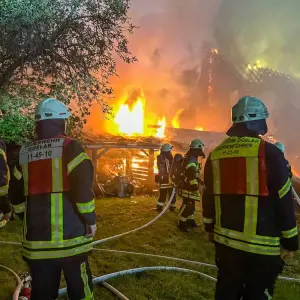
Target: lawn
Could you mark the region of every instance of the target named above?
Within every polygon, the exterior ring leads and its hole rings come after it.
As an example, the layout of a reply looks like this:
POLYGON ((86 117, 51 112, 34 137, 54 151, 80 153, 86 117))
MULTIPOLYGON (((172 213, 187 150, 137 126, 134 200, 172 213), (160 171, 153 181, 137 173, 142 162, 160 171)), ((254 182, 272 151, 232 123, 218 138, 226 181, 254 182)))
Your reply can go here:
MULTIPOLYGON (((206 237, 202 227, 195 229, 187 234, 177 230, 176 223, 176 212, 167 212, 162 218, 149 227, 137 233, 131 234, 116 240, 110 241, 96 247, 109 249, 139 252, 170 256, 214 264, 214 250, 213 245, 206 241, 206 237)), ((154 271, 141 274, 122 277, 107 281, 126 295, 129 299, 146 300, 162 299, 166 300, 181 299, 197 300, 206 299, 213 299, 214 283, 197 275, 166 271, 154 271)), ((147 197, 136 197, 129 199, 101 199, 97 200, 98 229, 96 239, 100 239, 139 227, 154 218, 157 214, 154 210, 156 199, 147 197)), ((216 276, 216 271, 211 269, 162 259, 131 255, 94 251, 90 261, 93 274, 97 276, 121 270, 146 266, 174 266, 192 269, 216 276)), ((8 246, 0 245, 0 263, 11 268, 20 274, 26 270, 26 266, 22 260, 20 247, 14 246, 8 246)), ((277 285, 274 300, 287 300, 300 299, 300 284, 286 283, 280 281, 277 285)), ((11 299, 15 285, 14 278, 7 272, 0 270, 0 300, 11 299)), ((0 240, 8 240, 21 241, 21 222, 13 221, 0 231, 0 240)), ((300 278, 300 255, 297 259, 298 264, 285 268, 284 275, 300 278)), ((107 300, 116 298, 102 287, 98 286, 95 290, 95 299, 107 300)), ((197 222, 201 224, 200 205, 197 206, 197 222)))

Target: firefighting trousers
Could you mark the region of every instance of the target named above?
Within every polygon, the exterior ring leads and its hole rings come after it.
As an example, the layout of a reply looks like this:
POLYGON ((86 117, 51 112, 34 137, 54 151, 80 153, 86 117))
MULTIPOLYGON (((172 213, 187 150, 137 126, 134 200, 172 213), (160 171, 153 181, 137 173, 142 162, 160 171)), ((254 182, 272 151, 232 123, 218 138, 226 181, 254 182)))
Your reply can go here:
MULTIPOLYGON (((163 207, 165 204, 166 200, 170 200, 169 199, 172 193, 173 189, 171 188, 160 188, 159 191, 159 196, 157 204, 157 206, 163 207)), ((174 196, 170 207, 176 208, 176 193, 174 196)))
POLYGON ((179 212, 178 219, 179 223, 185 223, 189 220, 194 220, 195 206, 195 200, 194 200, 187 198, 183 198, 183 201, 179 212))
POLYGON ((12 211, 12 208, 10 202, 8 198, 8 196, 1 196, 0 199, 0 212, 2 212, 4 214, 8 213, 12 211))
POLYGON ((88 256, 84 255, 78 256, 59 259, 35 260, 26 260, 32 276, 32 293, 31 300, 53 300, 58 298, 58 293, 61 277, 61 272, 63 272, 67 287, 68 296, 70 300, 93 300, 93 295, 92 276, 88 261, 88 256))
POLYGON ((216 243, 216 264, 218 268, 218 275, 215 296, 215 300, 271 300, 274 292, 274 286, 277 279, 283 268, 284 264, 280 256, 273 256, 253 254, 241 251, 216 243))

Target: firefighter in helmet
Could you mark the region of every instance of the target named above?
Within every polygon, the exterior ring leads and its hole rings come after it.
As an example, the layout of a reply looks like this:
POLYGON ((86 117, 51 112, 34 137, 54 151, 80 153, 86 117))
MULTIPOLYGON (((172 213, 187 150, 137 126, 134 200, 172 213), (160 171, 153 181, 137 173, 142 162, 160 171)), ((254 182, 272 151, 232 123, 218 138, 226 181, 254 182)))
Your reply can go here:
MULTIPOLYGON (((280 142, 276 142, 274 145, 279 149, 283 152, 281 153, 285 153, 285 148, 284 144, 280 142)), ((286 160, 286 165, 288 169, 290 179, 291 178, 293 177, 292 169, 290 163, 289 164, 288 160, 286 160)))
POLYGON ((65 135, 66 119, 70 117, 70 112, 64 104, 56 99, 50 98, 40 102, 35 111, 37 141, 21 146, 18 163, 14 169, 9 190, 9 196, 16 212, 23 219, 24 229, 23 255, 29 267, 32 277, 32 293, 31 300, 50 300, 58 298, 58 291, 60 283, 61 271, 63 271, 67 284, 69 299, 75 300, 84 299, 93 299, 92 277, 88 261, 88 255, 92 249, 92 240, 96 230, 96 220, 93 189, 93 168, 90 158, 84 151, 82 146, 75 140, 65 135))
POLYGON ((178 186, 179 194, 183 199, 182 205, 178 217, 178 228, 182 231, 187 231, 189 227, 197 227, 194 217, 195 207, 195 201, 200 201, 200 176, 201 166, 197 159, 200 157, 205 158, 204 151, 204 144, 200 139, 196 139, 190 142, 189 150, 186 154, 183 160, 182 167, 183 178, 182 181, 182 187, 178 186))
MULTIPOLYGON (((172 193, 172 185, 170 181, 170 174, 171 168, 173 161, 172 148, 173 148, 170 144, 166 143, 162 145, 160 149, 160 153, 157 157, 157 162, 158 174, 156 177, 156 182, 159 186, 159 196, 156 209, 158 210, 156 211, 162 211, 163 208, 165 204, 168 195, 170 197, 172 193)), ((171 211, 174 211, 176 207, 176 195, 174 195, 170 208, 171 211)))
POLYGON ((245 96, 234 105, 232 111, 232 126, 227 132, 228 137, 212 152, 207 160, 204 171, 205 190, 203 197, 203 217, 205 228, 209 235, 209 239, 215 243, 216 255, 216 262, 218 269, 218 277, 215 296, 215 300, 232 299, 253 299, 262 300, 272 299, 274 284, 283 267, 283 262, 281 258, 281 247, 289 251, 293 256, 298 249, 298 234, 292 196, 291 183, 283 153, 275 146, 263 140, 259 136, 267 134, 267 125, 266 120, 269 115, 267 108, 260 99, 250 96, 245 96))

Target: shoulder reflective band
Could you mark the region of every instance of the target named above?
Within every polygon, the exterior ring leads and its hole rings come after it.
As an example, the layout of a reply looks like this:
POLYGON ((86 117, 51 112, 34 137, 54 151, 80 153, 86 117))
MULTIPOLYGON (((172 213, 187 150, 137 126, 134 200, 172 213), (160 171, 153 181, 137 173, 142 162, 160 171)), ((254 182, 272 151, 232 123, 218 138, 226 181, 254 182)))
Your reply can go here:
POLYGON ((3 157, 5 161, 6 163, 7 161, 6 153, 1 149, 0 148, 0 153, 3 157))
POLYGON ((22 173, 18 170, 16 166, 15 165, 13 172, 14 177, 18 180, 20 180, 22 177, 22 173))
POLYGON ((0 187, 0 196, 4 196, 8 194, 8 183, 7 185, 0 187))
POLYGON ((71 161, 68 165, 68 174, 70 174, 74 168, 76 168, 79 164, 85 160, 90 160, 90 157, 84 152, 81 153, 71 161))
POLYGON ((204 216, 203 221, 203 223, 206 224, 212 224, 213 223, 213 219, 209 218, 205 218, 204 216))
POLYGON ((192 179, 194 180, 190 180, 189 183, 191 185, 198 185, 198 180, 196 179, 192 179))
POLYGON ((24 183, 24 196, 28 196, 28 164, 26 163, 27 164, 22 164, 21 167, 22 167, 22 171, 24 183))
POLYGON ((285 238, 291 238, 298 235, 298 230, 297 226, 292 229, 286 231, 282 231, 282 237, 285 238))
POLYGON ((95 207, 94 198, 92 201, 85 203, 76 203, 77 208, 79 212, 79 213, 83 214, 88 213, 90 213, 94 211, 95 207))
POLYGON ((192 162, 188 164, 187 163, 186 169, 191 168, 189 167, 193 167, 197 168, 197 163, 196 162, 192 162))
POLYGON ((84 288, 85 300, 93 300, 93 295, 90 288, 89 283, 88 275, 87 274, 86 264, 84 261, 82 264, 81 262, 80 268, 81 274, 81 278, 83 282, 84 288))
POLYGON ((280 199, 284 197, 290 190, 292 185, 291 186, 291 182, 289 178, 282 188, 278 191, 279 197, 280 199))
POLYGON ((211 153, 211 160, 221 159, 221 158, 244 157, 258 157, 259 145, 260 147, 261 140, 256 138, 246 137, 231 137, 227 139, 211 153))
POLYGON ((13 207, 16 214, 25 212, 25 206, 26 208, 25 202, 22 203, 17 205, 13 205, 13 207))

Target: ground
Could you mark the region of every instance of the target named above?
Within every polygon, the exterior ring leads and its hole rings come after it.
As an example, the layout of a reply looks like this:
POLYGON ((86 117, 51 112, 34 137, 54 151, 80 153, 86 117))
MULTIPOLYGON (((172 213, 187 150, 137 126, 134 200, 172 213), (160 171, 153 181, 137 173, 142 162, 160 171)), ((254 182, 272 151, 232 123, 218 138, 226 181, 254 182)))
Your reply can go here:
MULTIPOLYGON (((198 228, 187 234, 179 232, 176 227, 176 213, 168 212, 162 218, 149 227, 137 233, 130 234, 125 237, 97 246, 103 248, 156 254, 170 256, 214 264, 214 247, 206 240, 206 236, 202 227, 198 228)), ((179 299, 184 300, 206 300, 213 299, 214 283, 199 276, 167 271, 161 272, 154 271, 136 275, 132 275, 107 281, 131 299, 144 300, 154 300, 158 299, 171 300, 179 299)), ((154 210, 156 199, 147 197, 136 197, 129 199, 100 199, 96 201, 98 219, 98 228, 96 240, 139 227, 154 218, 157 214, 154 210)), ((174 266, 193 269, 215 276, 216 272, 209 268, 175 262, 163 259, 112 253, 94 252, 91 258, 92 273, 97 276, 125 269, 146 266, 174 266)), ((11 268, 20 274, 26 270, 26 266, 22 260, 20 247, 14 246, 8 246, 0 245, 0 263, 11 268)), ((292 300, 300 298, 300 284, 286 283, 280 281, 277 285, 274 300, 292 300)), ((14 278, 5 271, 0 271, 0 300, 11 299, 15 284, 14 278)), ((21 221, 13 221, 0 231, 0 240, 21 240, 21 221)), ((300 277, 300 255, 298 255, 296 265, 285 268, 284 275, 294 277, 300 277)), ((96 287, 95 298, 103 300, 116 299, 113 295, 102 287, 96 287)), ((201 224, 200 204, 197 206, 197 221, 201 224)))

